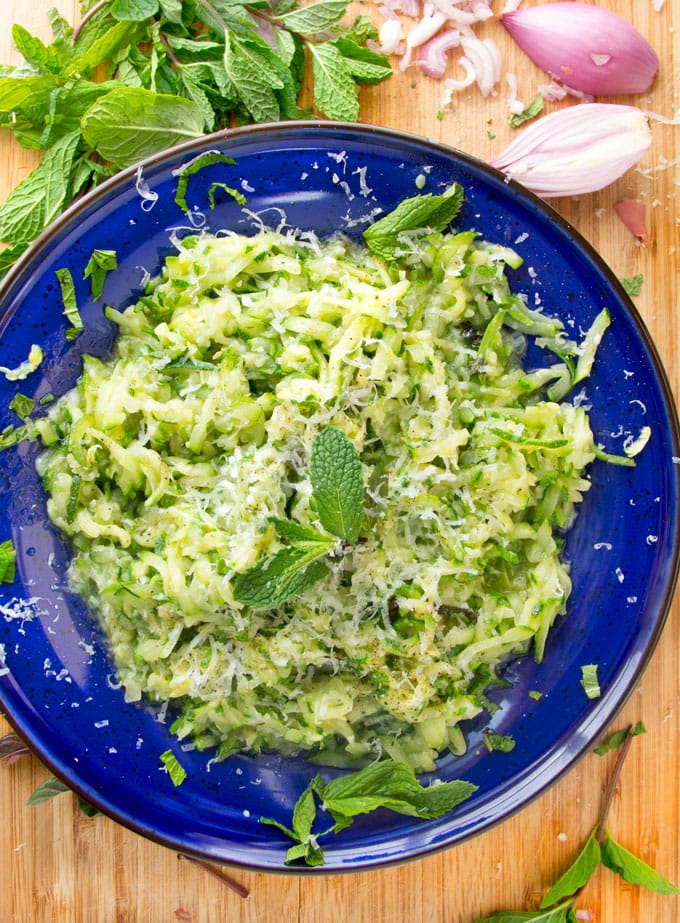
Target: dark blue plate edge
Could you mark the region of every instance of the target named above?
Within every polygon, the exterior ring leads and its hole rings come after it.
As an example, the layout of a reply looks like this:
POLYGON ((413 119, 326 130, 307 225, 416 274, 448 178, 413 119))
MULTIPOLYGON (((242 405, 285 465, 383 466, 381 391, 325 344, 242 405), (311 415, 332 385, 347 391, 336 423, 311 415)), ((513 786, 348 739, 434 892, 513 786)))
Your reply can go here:
MULTIPOLYGON (((151 841, 187 855, 243 870, 279 874, 323 874, 352 873, 396 866, 442 852, 497 826, 526 807, 564 777, 606 731, 628 701, 655 650, 669 614, 680 570, 680 517, 676 517, 672 538, 673 552, 668 569, 671 576, 658 607, 658 614, 641 656, 633 667, 619 674, 617 681, 569 736, 580 741, 575 747, 565 743, 561 753, 562 767, 557 771, 551 766, 546 780, 542 779, 545 769, 528 768, 526 775, 527 781, 534 784, 518 806, 506 806, 501 817, 473 822, 457 835, 410 850, 408 854, 389 858, 378 856, 356 860, 355 850, 336 849, 330 841, 324 845, 327 860, 325 865, 316 869, 239 861, 203 843, 203 848, 189 849, 172 838, 161 835, 152 827, 127 816, 73 782, 69 772, 40 745, 31 747, 44 764, 73 791, 116 822, 151 841)), ((135 176, 140 167, 144 170, 207 146, 213 141, 293 134, 314 136, 319 130, 391 140, 446 154, 487 175, 496 185, 499 181, 520 193, 531 207, 542 213, 578 246, 602 275, 623 304, 651 360, 667 413, 674 457, 680 456, 680 420, 669 380, 657 349, 639 312, 614 273, 591 244, 564 218, 540 197, 476 157, 445 144, 404 131, 366 124, 326 121, 292 120, 287 122, 265 123, 211 133, 159 152, 120 172, 72 204, 33 241, 0 282, 0 300, 4 299, 35 254, 65 224, 96 200, 135 176)), ((31 740, 30 727, 15 716, 3 712, 10 725, 24 738, 31 740)), ((680 466, 676 465, 675 478, 676 495, 680 495, 680 466)), ((500 797, 508 797, 504 790, 500 797)))

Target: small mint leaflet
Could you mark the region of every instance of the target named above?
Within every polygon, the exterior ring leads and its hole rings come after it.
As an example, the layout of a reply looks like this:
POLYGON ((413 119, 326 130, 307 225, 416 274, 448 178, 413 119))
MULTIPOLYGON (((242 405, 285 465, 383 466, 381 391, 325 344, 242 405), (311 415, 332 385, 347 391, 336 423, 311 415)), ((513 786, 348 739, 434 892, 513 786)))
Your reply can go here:
POLYGON ((275 554, 262 560, 252 568, 245 572, 236 576, 233 583, 234 596, 237 601, 255 608, 274 608, 292 600, 328 574, 328 567, 320 558, 324 557, 330 548, 327 542, 307 542, 289 546, 282 549, 275 554))
POLYGON ((309 467, 314 499, 321 524, 327 530, 347 542, 356 542, 363 524, 365 492, 361 460, 353 444, 342 431, 332 426, 326 426, 318 435, 313 442, 309 467))
POLYGON ((384 259, 393 260, 397 258, 400 248, 400 235, 413 231, 444 231, 458 213, 465 197, 463 189, 458 183, 454 183, 439 195, 427 194, 415 196, 404 200, 393 210, 364 231, 363 236, 365 243, 371 250, 384 259))

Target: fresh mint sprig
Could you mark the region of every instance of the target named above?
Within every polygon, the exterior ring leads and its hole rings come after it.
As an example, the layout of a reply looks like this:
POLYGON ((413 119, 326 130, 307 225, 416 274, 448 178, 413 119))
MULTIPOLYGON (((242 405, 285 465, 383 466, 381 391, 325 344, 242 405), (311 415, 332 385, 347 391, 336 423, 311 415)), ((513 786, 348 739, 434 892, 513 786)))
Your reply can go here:
POLYGON ((374 223, 364 231, 363 238, 368 248, 387 261, 395 260, 403 248, 403 234, 415 231, 444 231, 457 215, 463 203, 464 197, 463 187, 459 183, 454 183, 438 196, 429 193, 417 195, 401 201, 395 209, 374 223))
POLYGON ((299 106, 304 83, 312 85, 315 110, 330 118, 353 122, 359 114, 358 86, 384 80, 393 73, 388 59, 366 46, 378 33, 367 17, 358 17, 352 26, 340 24, 348 7, 346 0, 319 0, 299 9, 296 0, 278 0, 240 4, 221 0, 107 0, 84 5, 85 15, 76 29, 54 11, 50 15, 52 41, 46 44, 18 24, 13 30, 14 43, 26 64, 0 68, 0 126, 12 131, 21 146, 46 152, 40 165, 14 189, 0 209, 0 241, 11 245, 1 252, 1 276, 36 236, 76 198, 125 167, 175 143, 238 123, 296 119, 308 114, 299 106))
POLYGON ((680 895, 680 889, 663 876, 616 841, 607 828, 609 810, 625 759, 634 737, 644 732, 644 724, 638 723, 611 735, 593 751, 599 755, 603 755, 618 747, 619 753, 608 784, 599 818, 577 857, 544 896, 537 911, 500 911, 479 919, 477 923, 567 923, 576 923, 575 902, 601 864, 627 881, 663 895, 680 895))
POLYGON ((292 600, 326 576, 329 571, 327 560, 336 547, 336 537, 349 545, 357 541, 364 519, 364 499, 365 491, 361 461, 353 444, 342 431, 332 426, 325 426, 313 440, 309 468, 313 499, 324 532, 289 519, 274 518, 270 520, 280 539, 288 544, 272 555, 263 559, 247 571, 236 576, 233 583, 234 595, 237 601, 255 608, 273 608, 292 600))
POLYGON ((406 815, 428 819, 440 817, 473 794, 477 787, 461 779, 429 786, 421 785, 408 765, 388 759, 377 762, 326 783, 317 774, 295 803, 290 827, 272 818, 260 817, 261 822, 276 827, 295 842, 285 855, 287 865, 302 858, 308 866, 324 865, 324 853, 318 842, 319 838, 341 831, 351 825, 355 817, 383 808, 406 815), (332 817, 334 823, 321 831, 314 832, 317 815, 317 800, 332 817))

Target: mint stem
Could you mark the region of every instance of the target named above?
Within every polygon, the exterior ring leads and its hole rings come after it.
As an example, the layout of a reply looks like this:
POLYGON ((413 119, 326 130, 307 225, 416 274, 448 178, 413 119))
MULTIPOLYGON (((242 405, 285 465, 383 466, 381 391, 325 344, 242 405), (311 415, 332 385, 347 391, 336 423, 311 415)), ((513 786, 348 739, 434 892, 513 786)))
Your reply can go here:
POLYGON ((186 855, 177 853, 178 858, 193 863, 210 875, 216 878, 237 894, 244 899, 248 898, 250 892, 246 887, 235 881, 209 863, 186 855))
POLYGON ((609 783, 606 790, 601 812, 597 827, 597 839, 601 846, 606 838, 606 827, 609 813, 613 799, 619 780, 623 765, 633 740, 632 729, 632 724, 627 730, 627 735, 619 750, 609 783))

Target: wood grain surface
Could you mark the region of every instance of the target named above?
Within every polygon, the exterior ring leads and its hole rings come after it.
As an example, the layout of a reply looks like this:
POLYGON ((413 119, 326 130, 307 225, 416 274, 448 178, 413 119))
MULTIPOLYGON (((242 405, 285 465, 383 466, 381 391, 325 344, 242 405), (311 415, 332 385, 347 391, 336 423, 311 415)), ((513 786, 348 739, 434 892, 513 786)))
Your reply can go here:
MULTIPOLYGON (((587 756, 548 792, 504 823, 464 844, 431 857, 386 870, 344 875, 275 875, 230 871, 251 892, 245 900, 197 867, 102 816, 87 819, 67 794, 37 807, 27 807, 27 797, 49 772, 32 756, 0 769, 0 923, 215 923, 219 921, 298 923, 473 923, 479 916, 503 908, 535 908, 543 893, 575 855, 594 822, 613 757, 587 756)), ((678 127, 654 120, 652 149, 639 166, 603 192, 553 201, 553 205, 596 247, 618 276, 645 275, 642 291, 635 301, 662 355, 676 396, 680 391, 678 312, 680 189, 678 127), (641 247, 615 216, 613 205, 626 196, 646 203, 649 243, 641 247)), ((617 839, 675 882, 680 882, 680 612, 676 601, 652 661, 614 726, 643 720, 648 732, 635 740, 623 771, 609 825, 617 839)), ((497 95, 485 99, 472 87, 455 97, 452 109, 440 113, 441 85, 411 70, 361 92, 361 120, 428 136, 489 160, 509 141, 507 85, 500 84, 497 95)), ((652 91, 642 97, 621 99, 670 119, 680 108, 680 0, 667 0, 657 13, 651 0, 600 0, 633 22, 658 51, 662 67, 652 91)), ((656 896, 603 871, 595 876, 579 900, 580 918, 607 923, 676 923, 680 918, 680 898, 656 896)), ((55 0, 0 0, 0 63, 17 62, 10 29, 16 21, 49 38, 47 10, 55 0)), ((493 37, 503 51, 504 69, 518 74, 520 97, 528 103, 544 78, 511 43, 498 19, 486 23, 482 33, 493 37)), ((38 162, 34 153, 20 149, 6 133, 0 139, 0 201, 38 162)), ((78 21, 78 0, 59 0, 59 11, 73 23, 78 21)), ((11 729, 0 717, 0 736, 11 729)), ((375 12, 367 0, 360 12, 375 12)))

